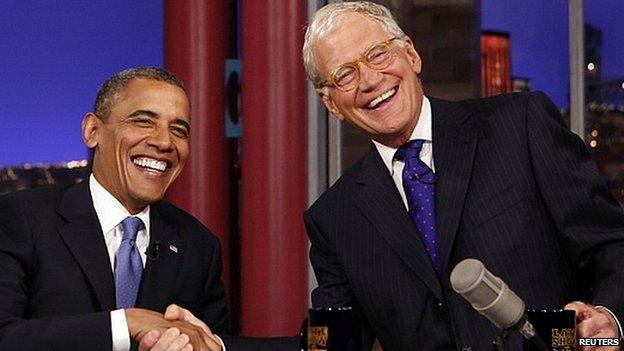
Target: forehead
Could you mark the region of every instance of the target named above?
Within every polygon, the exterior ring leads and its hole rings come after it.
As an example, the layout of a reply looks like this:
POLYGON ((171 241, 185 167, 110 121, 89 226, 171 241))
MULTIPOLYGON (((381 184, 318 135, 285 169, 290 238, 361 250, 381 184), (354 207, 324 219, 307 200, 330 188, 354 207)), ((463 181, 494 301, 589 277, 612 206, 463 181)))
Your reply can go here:
POLYGON ((183 118, 187 120, 190 118, 190 105, 186 93, 178 86, 165 82, 152 79, 136 78, 127 83, 125 87, 118 93, 113 106, 113 110, 116 109, 123 113, 131 113, 135 110, 150 110, 164 116, 171 115, 176 115, 177 118, 183 118))
POLYGON ((318 67, 321 74, 327 74, 336 67, 345 63, 350 62, 356 59, 366 51, 373 44, 386 40, 389 36, 379 22, 357 13, 347 13, 339 17, 339 21, 332 30, 318 39, 313 48, 313 50, 318 67))

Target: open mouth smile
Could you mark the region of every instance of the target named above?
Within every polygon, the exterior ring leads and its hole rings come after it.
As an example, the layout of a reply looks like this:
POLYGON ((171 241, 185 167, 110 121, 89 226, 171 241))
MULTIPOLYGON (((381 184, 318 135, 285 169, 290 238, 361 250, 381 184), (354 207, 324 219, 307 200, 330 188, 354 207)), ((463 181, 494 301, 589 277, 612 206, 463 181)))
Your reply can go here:
POLYGON ((397 87, 393 87, 393 88, 385 92, 367 104, 367 108, 372 109, 376 108, 388 100, 395 95, 397 91, 397 87))
POLYGON ((168 162, 155 159, 146 157, 136 157, 131 160, 137 167, 153 171, 161 172, 165 172, 169 166, 170 166, 168 162))

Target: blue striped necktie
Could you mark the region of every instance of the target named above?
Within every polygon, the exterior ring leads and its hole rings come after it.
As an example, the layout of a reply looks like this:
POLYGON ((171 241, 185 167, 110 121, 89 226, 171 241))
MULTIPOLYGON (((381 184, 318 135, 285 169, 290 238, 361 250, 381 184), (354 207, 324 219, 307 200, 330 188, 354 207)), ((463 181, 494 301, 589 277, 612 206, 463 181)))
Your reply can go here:
POLYGON ((137 297, 142 275, 143 267, 141 257, 135 242, 138 231, 144 226, 141 218, 130 216, 121 221, 123 233, 122 241, 116 255, 115 277, 116 289, 116 304, 117 308, 127 308, 134 307, 137 297))

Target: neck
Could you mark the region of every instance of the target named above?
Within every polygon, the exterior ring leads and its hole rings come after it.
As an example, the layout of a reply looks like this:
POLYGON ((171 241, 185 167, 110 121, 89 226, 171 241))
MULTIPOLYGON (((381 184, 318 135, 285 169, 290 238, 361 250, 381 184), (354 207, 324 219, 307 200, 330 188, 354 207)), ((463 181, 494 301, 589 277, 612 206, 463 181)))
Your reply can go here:
POLYGON ((104 181, 101 180, 106 178, 104 177, 100 177, 94 169, 93 175, 98 184, 117 200, 131 215, 135 215, 142 211, 146 208, 148 204, 138 203, 135 201, 131 201, 130 199, 126 199, 115 191, 113 186, 104 181))

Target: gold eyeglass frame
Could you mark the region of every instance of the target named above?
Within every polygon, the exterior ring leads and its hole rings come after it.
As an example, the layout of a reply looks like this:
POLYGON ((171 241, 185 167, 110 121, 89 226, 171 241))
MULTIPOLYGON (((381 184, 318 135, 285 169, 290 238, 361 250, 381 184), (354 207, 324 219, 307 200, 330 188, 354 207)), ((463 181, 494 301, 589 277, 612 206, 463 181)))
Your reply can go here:
POLYGON ((387 68, 392 62, 396 55, 396 54, 389 45, 395 40, 402 39, 399 37, 393 37, 384 41, 373 44, 358 58, 354 61, 342 64, 333 70, 326 78, 326 79, 319 84, 318 88, 327 87, 334 87, 344 92, 352 91, 359 84, 360 74, 359 64, 360 62, 364 64, 368 67, 375 70, 381 70, 387 68), (372 67, 367 58, 368 55, 372 49, 377 47, 383 45, 387 47, 392 56, 388 61, 388 64, 379 68, 372 67), (357 73, 357 79, 354 86, 348 89, 341 87, 336 84, 336 74, 343 68, 349 66, 354 67, 357 73))

